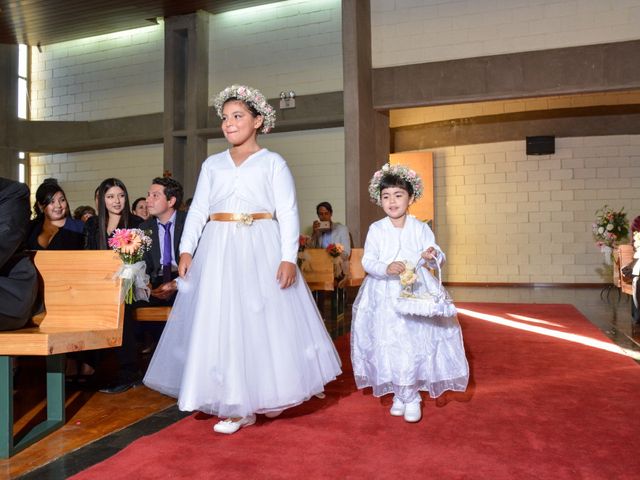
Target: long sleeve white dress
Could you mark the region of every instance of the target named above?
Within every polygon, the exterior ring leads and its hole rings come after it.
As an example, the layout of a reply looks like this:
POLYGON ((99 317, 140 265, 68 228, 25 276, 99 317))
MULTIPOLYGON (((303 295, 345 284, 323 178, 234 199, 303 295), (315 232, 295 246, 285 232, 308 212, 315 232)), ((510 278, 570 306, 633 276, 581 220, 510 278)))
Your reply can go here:
MULTIPOLYGON (((407 216, 404 228, 395 228, 388 217, 371 224, 367 235, 362 262, 367 275, 354 302, 352 319, 351 352, 354 375, 358 388, 372 387, 374 396, 381 396, 392 392, 402 400, 414 398, 416 391, 428 391, 431 397, 439 397, 445 390, 466 391, 469 375, 460 326, 456 316, 440 317, 430 317, 400 314, 395 307, 402 291, 398 276, 390 276, 386 273, 387 267, 392 261, 408 261, 416 265, 420 258, 420 254, 429 247, 437 248, 439 261, 443 262, 445 257, 435 242, 435 238, 429 226, 412 216, 407 216)), ((417 283, 424 290, 438 290, 439 283, 424 267, 415 271, 419 278, 417 283)))
POLYGON ((263 149, 251 155, 238 168, 227 151, 209 157, 203 164, 180 244, 180 252, 194 254, 192 264, 184 280, 179 281, 179 290, 170 316, 144 379, 144 383, 151 388, 178 398, 179 409, 188 411, 197 410, 223 417, 240 417, 292 407, 323 391, 325 385, 341 373, 339 357, 306 284, 298 270, 295 284, 282 290, 275 278, 281 260, 296 263, 299 231, 298 212, 293 178, 284 160, 277 154, 263 149), (264 213, 271 213, 275 218, 255 220, 250 226, 239 222, 207 221, 211 213, 264 213))

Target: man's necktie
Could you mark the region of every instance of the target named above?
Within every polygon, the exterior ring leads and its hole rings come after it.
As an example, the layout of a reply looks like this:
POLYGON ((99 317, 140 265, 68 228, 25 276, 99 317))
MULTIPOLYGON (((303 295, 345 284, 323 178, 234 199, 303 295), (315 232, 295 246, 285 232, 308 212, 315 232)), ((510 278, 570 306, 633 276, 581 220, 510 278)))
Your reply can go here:
POLYGON ((169 221, 165 224, 160 224, 164 229, 164 235, 163 254, 162 258, 163 264, 162 263, 163 277, 163 283, 171 281, 171 270, 172 248, 171 235, 170 230, 172 222, 169 221))

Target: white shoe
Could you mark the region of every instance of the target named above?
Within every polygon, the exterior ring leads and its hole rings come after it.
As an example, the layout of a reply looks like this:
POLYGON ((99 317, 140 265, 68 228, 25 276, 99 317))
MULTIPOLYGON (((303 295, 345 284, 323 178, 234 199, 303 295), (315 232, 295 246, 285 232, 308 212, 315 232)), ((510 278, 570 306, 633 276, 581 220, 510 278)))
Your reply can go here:
POLYGON ((232 434, 238 431, 240 428, 252 425, 256 422, 256 418, 255 413, 246 417, 241 418, 235 422, 230 418, 221 421, 214 425, 213 430, 218 433, 228 434, 232 434))
POLYGON ((390 414, 393 416, 403 416, 405 413, 405 409, 406 405, 398 398, 394 397, 392 406, 390 410, 390 414))
POLYGON ((321 392, 317 394, 314 396, 320 399, 322 399, 326 398, 326 394, 323 392, 321 392))
POLYGON ((266 412, 265 415, 268 418, 275 418, 279 416, 283 411, 284 410, 278 410, 274 411, 266 412))
POLYGON ((406 404, 404 414, 404 420, 407 422, 414 423, 420 421, 422 415, 421 412, 421 404, 420 401, 406 404))

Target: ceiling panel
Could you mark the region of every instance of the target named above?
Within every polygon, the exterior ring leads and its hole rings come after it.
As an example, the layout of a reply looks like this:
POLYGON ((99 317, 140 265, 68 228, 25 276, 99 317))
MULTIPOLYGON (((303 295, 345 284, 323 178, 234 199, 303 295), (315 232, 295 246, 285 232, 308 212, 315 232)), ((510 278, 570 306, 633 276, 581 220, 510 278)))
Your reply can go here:
POLYGON ((0 0, 0 43, 9 44, 23 43, 34 46, 38 44, 44 45, 147 26, 157 18, 191 13, 201 9, 213 14, 276 2, 282 0, 0 0))

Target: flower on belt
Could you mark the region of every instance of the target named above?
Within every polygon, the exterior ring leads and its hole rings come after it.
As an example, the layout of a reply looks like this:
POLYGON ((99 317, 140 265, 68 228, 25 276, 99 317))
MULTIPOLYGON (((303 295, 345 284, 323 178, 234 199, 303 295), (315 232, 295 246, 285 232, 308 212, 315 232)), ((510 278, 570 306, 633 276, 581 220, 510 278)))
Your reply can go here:
POLYGON ((254 220, 252 214, 243 213, 239 215, 239 219, 238 221, 240 225, 240 223, 248 226, 252 225, 252 224, 254 220))

